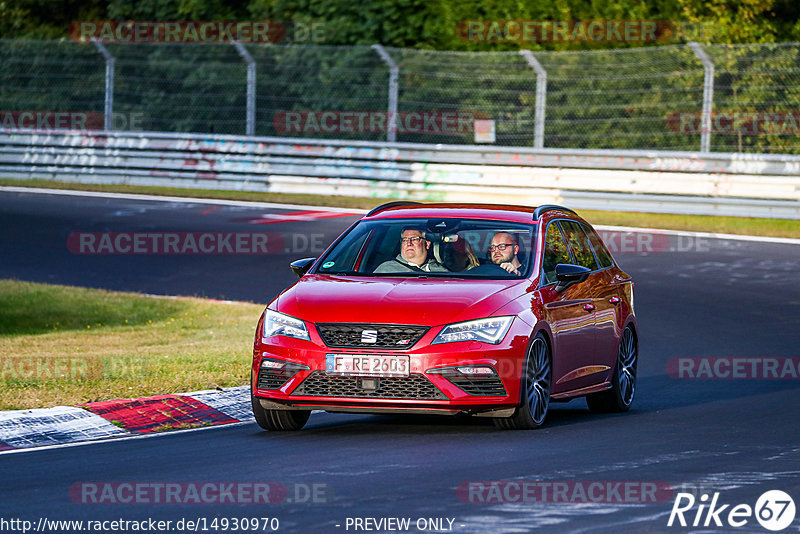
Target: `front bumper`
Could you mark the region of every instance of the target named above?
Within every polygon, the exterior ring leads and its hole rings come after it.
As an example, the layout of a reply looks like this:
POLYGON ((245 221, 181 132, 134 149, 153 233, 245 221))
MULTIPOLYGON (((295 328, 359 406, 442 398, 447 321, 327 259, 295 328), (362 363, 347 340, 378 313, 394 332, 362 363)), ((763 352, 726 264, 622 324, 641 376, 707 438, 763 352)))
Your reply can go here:
POLYGON ((430 344, 443 327, 433 327, 409 350, 370 350, 327 347, 313 327, 309 328, 310 341, 280 336, 257 339, 254 346, 251 387, 254 395, 262 400, 262 405, 276 409, 314 409, 363 413, 466 413, 505 416, 518 405, 522 367, 531 328, 517 317, 501 343, 495 345, 474 341, 468 341, 434 345, 430 344), (376 378, 337 375, 326 372, 326 358, 328 354, 383 355, 408 355, 410 363, 409 376, 376 378), (289 362, 291 369, 277 378, 264 373, 261 364, 264 359, 274 362, 289 362), (455 369, 460 366, 487 366, 495 370, 492 377, 466 377, 455 369))

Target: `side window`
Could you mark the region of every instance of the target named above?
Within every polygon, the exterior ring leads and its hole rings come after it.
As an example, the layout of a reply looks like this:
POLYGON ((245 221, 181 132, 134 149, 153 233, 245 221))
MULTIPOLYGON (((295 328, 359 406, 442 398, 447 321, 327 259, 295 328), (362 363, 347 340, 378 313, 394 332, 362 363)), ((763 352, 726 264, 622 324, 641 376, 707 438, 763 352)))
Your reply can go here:
POLYGON ((556 281, 555 269, 556 265, 561 263, 566 264, 572 263, 569 252, 560 230, 557 224, 554 222, 548 226, 545 238, 545 244, 543 256, 543 272, 545 279, 545 284, 549 284, 556 281))
POLYGON ((326 262, 320 267, 318 272, 324 273, 327 272, 335 272, 348 271, 354 269, 358 254, 364 245, 366 239, 371 232, 360 232, 356 230, 344 238, 344 239, 337 248, 338 252, 326 257, 326 262), (328 264, 328 267, 323 266, 328 264))
POLYGON ((376 267, 385 261, 395 257, 399 251, 400 245, 400 227, 395 225, 390 227, 378 226, 371 234, 371 238, 367 244, 364 256, 366 260, 358 271, 372 273, 376 267))
POLYGON ((613 259, 611 255, 596 232, 591 228, 582 225, 585 231, 588 236, 597 258, 600 264, 600 268, 606 268, 613 265, 613 259))
POLYGON ((598 265, 594 255, 592 249, 589 239, 579 223, 572 221, 561 221, 560 224, 563 230, 568 244, 575 258, 576 264, 589 269, 593 271, 598 269, 598 265))

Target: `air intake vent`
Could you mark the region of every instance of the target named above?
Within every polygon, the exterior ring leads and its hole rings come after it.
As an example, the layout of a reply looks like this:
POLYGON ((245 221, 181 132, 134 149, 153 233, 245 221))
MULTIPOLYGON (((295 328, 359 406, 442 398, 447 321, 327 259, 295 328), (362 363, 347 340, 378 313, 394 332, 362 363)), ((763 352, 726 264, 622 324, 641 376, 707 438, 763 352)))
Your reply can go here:
POLYGON ((321 371, 316 371, 308 376, 292 393, 292 395, 327 397, 400 399, 441 400, 448 399, 437 387, 421 374, 412 374, 408 377, 400 378, 367 378, 331 375, 321 371))
POLYGON ((462 373, 456 367, 433 369, 426 372, 433 374, 439 374, 461 389, 467 394, 477 396, 507 396, 507 392, 502 382, 496 372, 489 367, 479 366, 483 369, 490 369, 492 374, 476 374, 466 375, 462 373))
POLYGON ((304 365, 268 358, 263 359, 259 370, 257 386, 258 389, 273 390, 279 389, 295 375, 298 371, 311 369, 304 365), (267 366, 264 365, 266 361, 267 366))

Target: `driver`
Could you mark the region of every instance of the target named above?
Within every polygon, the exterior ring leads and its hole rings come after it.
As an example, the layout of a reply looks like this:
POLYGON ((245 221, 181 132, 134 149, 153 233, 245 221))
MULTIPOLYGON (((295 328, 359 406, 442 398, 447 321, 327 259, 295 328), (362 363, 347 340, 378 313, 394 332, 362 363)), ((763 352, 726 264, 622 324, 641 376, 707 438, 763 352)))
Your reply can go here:
POLYGON ((510 273, 518 275, 525 270, 525 266, 520 262, 517 256, 520 248, 517 240, 515 236, 507 232, 498 232, 492 239, 489 252, 492 262, 510 273))
POLYGON ((373 272, 378 273, 409 272, 421 271, 430 272, 447 272, 447 269, 434 259, 428 259, 428 252, 432 243, 424 238, 424 232, 421 228, 413 227, 405 227, 401 233, 401 242, 400 253, 394 259, 388 260, 380 264, 373 272))

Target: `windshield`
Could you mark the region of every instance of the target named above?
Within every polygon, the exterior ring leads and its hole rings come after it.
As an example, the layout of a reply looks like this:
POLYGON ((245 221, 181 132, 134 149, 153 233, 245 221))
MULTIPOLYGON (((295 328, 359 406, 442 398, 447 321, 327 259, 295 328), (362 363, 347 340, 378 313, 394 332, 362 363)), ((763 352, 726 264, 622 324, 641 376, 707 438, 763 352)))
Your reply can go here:
POLYGON ((315 272, 319 274, 331 274, 369 276, 510 279, 526 277, 531 266, 532 240, 537 225, 485 220, 446 218, 410 218, 362 221, 355 227, 319 262, 315 272))

